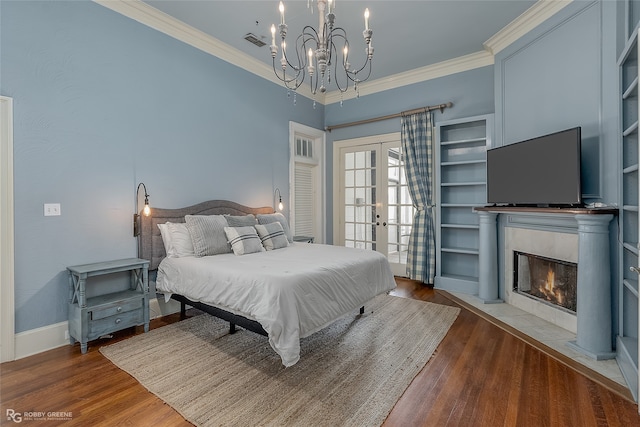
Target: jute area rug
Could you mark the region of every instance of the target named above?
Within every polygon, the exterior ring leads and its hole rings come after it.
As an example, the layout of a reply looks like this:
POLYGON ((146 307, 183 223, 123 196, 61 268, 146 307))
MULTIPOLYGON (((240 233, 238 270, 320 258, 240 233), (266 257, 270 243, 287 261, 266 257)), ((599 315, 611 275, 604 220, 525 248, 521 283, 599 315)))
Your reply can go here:
POLYGON ((135 378, 145 387, 180 413, 185 419, 198 426, 380 426, 408 385, 428 361, 458 315, 458 308, 386 295, 381 295, 365 306, 365 314, 348 315, 321 331, 301 340, 301 359, 295 366, 284 368, 278 355, 271 349, 266 338, 250 331, 240 330, 232 335, 228 335, 228 324, 211 316, 202 314, 99 349, 108 359, 135 378))

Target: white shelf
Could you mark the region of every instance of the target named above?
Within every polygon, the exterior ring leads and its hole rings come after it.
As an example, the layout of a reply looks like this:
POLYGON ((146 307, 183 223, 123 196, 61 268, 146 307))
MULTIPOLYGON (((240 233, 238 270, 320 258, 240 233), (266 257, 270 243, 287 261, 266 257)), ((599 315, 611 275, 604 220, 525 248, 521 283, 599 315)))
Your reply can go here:
POLYGON ((442 188, 443 187, 454 187, 473 186, 485 186, 486 182, 482 181, 478 181, 476 182, 459 182, 441 183, 442 188))
POLYGON ((485 158, 481 160, 469 160, 461 161, 447 162, 443 162, 440 166, 450 166, 465 165, 478 164, 482 164, 486 163, 486 162, 485 158))
POLYGON ((462 229, 464 229, 479 230, 479 225, 465 224, 441 224, 441 228, 462 229))
POLYGON ((480 142, 486 144, 486 137, 482 137, 484 138, 474 138, 461 140, 449 141, 445 141, 440 143, 441 146, 446 146, 464 144, 480 142))
POLYGON ((624 286, 631 291, 636 298, 639 296, 638 291, 638 280, 628 279, 624 279, 623 282, 624 286))
POLYGON ((628 128, 623 131, 623 137, 629 136, 629 135, 634 133, 637 132, 638 126, 638 121, 633 122, 628 128))
POLYGON ((629 86, 625 91, 622 96, 622 99, 625 100, 631 97, 637 93, 638 81, 638 76, 636 76, 629 86))
POLYGON ((477 255, 480 253, 477 249, 463 248, 445 247, 441 247, 441 252, 452 253, 460 254, 477 255))

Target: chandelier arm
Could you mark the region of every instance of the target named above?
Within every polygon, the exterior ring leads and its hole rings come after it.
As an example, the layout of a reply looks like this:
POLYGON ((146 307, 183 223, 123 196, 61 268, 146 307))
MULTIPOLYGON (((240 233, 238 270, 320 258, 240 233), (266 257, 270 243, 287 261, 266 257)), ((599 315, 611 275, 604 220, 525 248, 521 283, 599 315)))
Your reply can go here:
MULTIPOLYGON (((345 68, 345 62, 343 59, 342 65, 340 69, 344 71, 344 75, 346 76, 346 86, 343 88, 340 83, 340 79, 338 77, 338 64, 335 64, 334 69, 334 80, 338 89, 341 93, 345 93, 349 87, 349 83, 348 72, 345 68)), ((338 56, 337 47, 332 43, 332 49, 335 53, 336 59, 338 56)), ((346 43, 346 38, 345 41, 346 43)))
POLYGON ((361 83, 365 81, 370 77, 372 68, 371 65, 371 60, 367 59, 365 63, 359 70, 355 71, 348 71, 347 75, 351 81, 359 83, 361 83), (362 79, 358 79, 357 76, 367 65, 369 65, 368 70, 367 76, 366 77, 362 79))
POLYGON ((279 74, 275 66, 275 59, 273 59, 273 67, 274 73, 279 80, 282 81, 287 89, 295 90, 301 85, 304 80, 304 73, 302 79, 298 82, 298 78, 301 71, 297 71, 295 77, 287 79, 287 76, 284 70, 280 69, 283 73, 281 77, 279 74), (293 85, 289 85, 293 82, 296 83, 293 85))

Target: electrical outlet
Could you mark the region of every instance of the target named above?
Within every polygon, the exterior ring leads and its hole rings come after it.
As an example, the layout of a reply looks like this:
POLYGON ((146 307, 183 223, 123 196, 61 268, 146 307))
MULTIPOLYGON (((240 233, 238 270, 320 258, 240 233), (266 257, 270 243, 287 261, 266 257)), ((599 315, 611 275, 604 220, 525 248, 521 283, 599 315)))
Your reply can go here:
POLYGON ((69 334, 68 330, 65 330, 64 334, 64 338, 65 340, 69 340, 69 334))
POLYGON ((59 203, 45 203, 44 206, 44 216, 60 216, 61 214, 61 207, 59 203))

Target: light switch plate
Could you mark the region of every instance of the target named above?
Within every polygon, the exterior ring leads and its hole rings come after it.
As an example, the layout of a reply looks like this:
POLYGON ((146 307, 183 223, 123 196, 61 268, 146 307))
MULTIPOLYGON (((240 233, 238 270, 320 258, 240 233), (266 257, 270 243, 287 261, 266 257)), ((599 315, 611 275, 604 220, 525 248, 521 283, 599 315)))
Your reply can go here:
POLYGON ((44 216, 60 216, 61 214, 61 207, 59 203, 45 203, 44 206, 44 216))

